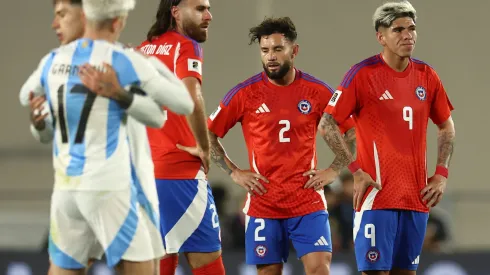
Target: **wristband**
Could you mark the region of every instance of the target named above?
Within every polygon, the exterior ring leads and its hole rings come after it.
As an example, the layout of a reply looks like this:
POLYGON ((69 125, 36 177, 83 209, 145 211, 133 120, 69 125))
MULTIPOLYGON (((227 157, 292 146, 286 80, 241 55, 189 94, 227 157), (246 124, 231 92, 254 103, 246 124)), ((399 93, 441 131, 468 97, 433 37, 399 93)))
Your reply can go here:
POLYGON ((351 173, 355 173, 356 171, 360 169, 360 168, 359 164, 355 161, 351 162, 348 166, 348 170, 349 169, 351 173))
POLYGON ((446 167, 438 165, 437 167, 436 165, 436 169, 435 174, 440 175, 446 178, 448 178, 448 169, 446 167))

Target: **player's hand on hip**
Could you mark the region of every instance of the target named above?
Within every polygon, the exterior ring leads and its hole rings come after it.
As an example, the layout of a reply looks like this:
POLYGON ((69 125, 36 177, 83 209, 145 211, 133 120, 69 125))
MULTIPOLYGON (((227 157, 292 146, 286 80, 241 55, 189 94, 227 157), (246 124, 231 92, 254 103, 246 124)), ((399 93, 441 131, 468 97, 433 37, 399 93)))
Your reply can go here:
POLYGON ((361 207, 361 203, 366 191, 369 186, 372 186, 377 189, 380 190, 382 189, 381 184, 373 180, 372 177, 361 169, 360 169, 353 173, 354 181, 354 188, 353 205, 355 210, 357 210, 361 207))
POLYGON ((421 191, 421 195, 423 196, 422 201, 427 204, 425 205, 430 208, 434 207, 440 202, 443 196, 443 194, 446 188, 447 179, 443 176, 439 175, 434 175, 434 176, 428 179, 428 183, 426 187, 421 191))
POLYGON ((266 183, 269 183, 268 179, 261 175, 248 170, 235 169, 231 174, 231 177, 233 181, 244 188, 252 195, 256 194, 261 195, 265 194, 267 191, 266 189, 260 181, 260 180, 266 183))
POLYGON ((176 146, 177 148, 190 154, 201 159, 203 168, 204 168, 204 172, 207 174, 209 172, 210 162, 210 155, 209 151, 206 152, 196 146, 197 147, 190 147, 177 144, 176 146))
POLYGON ((44 112, 44 104, 46 100, 45 96, 35 96, 33 92, 29 92, 29 96, 30 118, 31 122, 37 130, 43 130, 45 127, 45 123, 44 119, 48 116, 49 112, 44 112))
POLYGON ((104 71, 99 71, 89 64, 85 64, 80 67, 79 75, 82 83, 94 93, 101 96, 117 100, 124 91, 121 86, 114 70, 109 64, 103 63, 104 71))
POLYGON ((311 177, 309 179, 304 186, 305 189, 309 188, 313 188, 318 191, 323 189, 324 187, 325 186, 333 182, 338 176, 338 172, 337 172, 331 168, 326 169, 322 170, 317 170, 313 169, 308 171, 303 174, 303 176, 307 176, 311 177))

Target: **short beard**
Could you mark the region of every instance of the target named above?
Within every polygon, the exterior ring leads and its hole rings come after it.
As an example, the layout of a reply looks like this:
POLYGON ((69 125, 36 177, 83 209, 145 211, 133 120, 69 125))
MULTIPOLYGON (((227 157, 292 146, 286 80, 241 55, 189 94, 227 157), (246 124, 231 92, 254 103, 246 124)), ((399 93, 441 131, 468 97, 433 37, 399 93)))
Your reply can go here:
POLYGON ((280 65, 279 70, 274 72, 269 71, 266 65, 263 62, 263 68, 265 72, 268 77, 269 78, 273 80, 279 80, 283 78, 284 78, 291 68, 291 62, 289 61, 285 61, 284 64, 280 65))
POLYGON ((204 43, 207 39, 207 37, 206 32, 202 31, 199 25, 194 24, 191 20, 189 20, 183 22, 183 29, 185 33, 186 34, 191 38, 199 43, 204 43))

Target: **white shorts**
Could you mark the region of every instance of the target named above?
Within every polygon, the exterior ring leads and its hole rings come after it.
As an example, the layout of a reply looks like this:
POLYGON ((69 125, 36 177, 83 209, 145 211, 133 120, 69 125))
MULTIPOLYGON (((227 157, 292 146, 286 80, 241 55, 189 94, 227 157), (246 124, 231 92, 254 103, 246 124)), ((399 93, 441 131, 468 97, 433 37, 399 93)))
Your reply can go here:
POLYGON ((88 191, 66 190, 54 190, 51 203, 51 216, 49 250, 51 261, 59 267, 66 269, 80 269, 86 267, 89 258, 99 258, 104 253, 109 267, 115 266, 122 260, 137 262, 152 260, 155 256, 147 222, 144 217, 143 212, 139 207, 135 185, 123 190, 113 191, 88 191))
POLYGON ((140 204, 139 209, 141 213, 142 219, 146 224, 151 241, 152 250, 154 254, 154 259, 159 259, 166 255, 165 249, 163 244, 163 240, 160 231, 160 217, 158 214, 158 205, 154 206, 151 204, 145 204, 147 205, 140 204))

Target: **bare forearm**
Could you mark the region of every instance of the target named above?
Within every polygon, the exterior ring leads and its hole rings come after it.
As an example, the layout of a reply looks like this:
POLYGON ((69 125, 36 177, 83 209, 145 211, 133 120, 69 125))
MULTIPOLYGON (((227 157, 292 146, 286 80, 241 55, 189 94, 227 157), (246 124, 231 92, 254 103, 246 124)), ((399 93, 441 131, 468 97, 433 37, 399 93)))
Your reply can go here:
MULTIPOLYGON (((355 159, 356 149, 356 139, 355 132, 354 128, 352 128, 346 132, 343 138, 346 144, 352 155, 352 159, 355 159)), ((343 160, 342 156, 336 155, 332 164, 331 167, 335 169, 340 169, 336 171, 338 171, 344 167, 347 166, 343 164, 344 160, 343 160)))
POLYGON ((200 93, 194 98, 195 106, 193 113, 188 116, 187 117, 188 122, 196 140, 199 148, 205 152, 208 152, 210 148, 206 118, 205 112, 204 101, 200 93))
POLYGON ((217 136, 214 133, 210 132, 209 134, 211 147, 210 152, 211 150, 211 160, 222 170, 227 174, 231 174, 234 170, 238 168, 228 157, 222 145, 219 141, 217 136))
POLYGON ((440 166, 449 167, 450 161, 453 153, 454 147, 455 132, 453 127, 449 127, 447 128, 439 129, 438 136, 438 152, 437 165, 440 166))
POLYGON ((350 153, 349 148, 342 135, 336 121, 334 119, 331 115, 325 113, 322 117, 319 126, 319 130, 323 138, 336 156, 333 162, 330 167, 331 168, 336 171, 339 172, 353 161, 353 157, 351 151, 350 153))
POLYGON ((344 136, 344 140, 346 143, 353 157, 353 159, 355 159, 356 151, 356 139, 355 128, 351 128, 346 132, 344 136))

